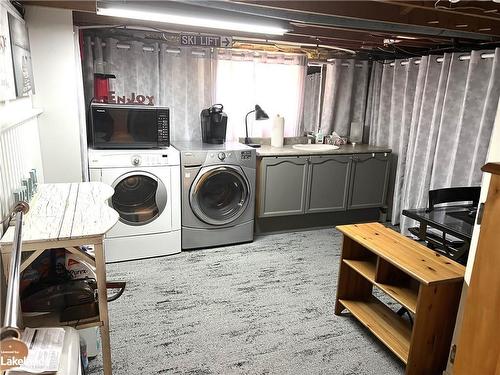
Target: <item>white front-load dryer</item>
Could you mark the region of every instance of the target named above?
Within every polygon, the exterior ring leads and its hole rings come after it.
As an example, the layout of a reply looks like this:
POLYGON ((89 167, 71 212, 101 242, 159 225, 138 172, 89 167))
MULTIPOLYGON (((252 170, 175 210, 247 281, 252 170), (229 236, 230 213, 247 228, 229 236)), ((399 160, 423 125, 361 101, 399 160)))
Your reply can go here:
POLYGON ((174 254, 181 252, 181 235, 180 182, 179 152, 171 147, 167 149, 151 150, 89 150, 89 168, 91 181, 100 181, 114 187, 114 194, 109 200, 109 205, 119 213, 120 217, 119 222, 105 235, 105 250, 107 262, 121 261, 174 254))

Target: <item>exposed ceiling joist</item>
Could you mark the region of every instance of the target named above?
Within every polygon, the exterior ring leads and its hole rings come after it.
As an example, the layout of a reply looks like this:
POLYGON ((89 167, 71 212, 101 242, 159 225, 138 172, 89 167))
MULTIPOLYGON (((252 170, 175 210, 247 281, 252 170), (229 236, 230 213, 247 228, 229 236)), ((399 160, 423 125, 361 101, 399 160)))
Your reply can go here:
POLYGON ((500 5, 492 1, 461 1, 453 3, 447 0, 429 1, 390 0, 373 0, 378 2, 391 3, 411 9, 417 8, 442 12, 453 15, 467 15, 479 18, 496 21, 500 21, 500 5))
POLYGON ((55 1, 47 0, 22 0, 21 2, 26 5, 32 5, 57 8, 74 10, 78 11, 89 12, 96 12, 96 1, 88 0, 61 1, 53 0, 55 1))
POLYGON ((24 4, 58 7, 74 10, 74 24, 81 26, 99 26, 106 27, 120 25, 130 27, 155 29, 159 31, 230 35, 247 45, 255 38, 261 40, 263 44, 273 45, 277 41, 295 44, 300 49, 302 45, 313 46, 324 45, 332 49, 336 47, 357 51, 357 57, 386 58, 402 57, 447 51, 462 51, 474 48, 492 48, 500 45, 500 5, 489 1, 470 1, 462 0, 456 5, 447 0, 429 1, 394 0, 352 1, 278 1, 256 0, 229 0, 221 1, 207 0, 180 0, 174 1, 178 7, 187 7, 201 13, 216 10, 222 10, 238 13, 237 16, 250 15, 287 21, 290 30, 284 36, 257 35, 251 32, 242 32, 182 26, 159 22, 102 16, 95 13, 95 1, 72 1, 28 0, 24 4))
POLYGON ((416 14, 417 9, 404 15, 399 4, 368 1, 283 1, 221 2, 209 0, 192 2, 200 6, 224 10, 235 11, 253 15, 271 17, 295 22, 352 29, 376 31, 399 34, 421 35, 433 37, 454 38, 469 40, 494 41, 499 40, 500 30, 500 23, 489 22, 483 26, 492 30, 481 32, 476 31, 484 25, 474 17, 466 16, 467 22, 461 18, 463 16, 451 17, 434 12, 424 17, 416 14), (464 24, 470 27, 466 30, 454 26, 464 24), (428 22, 439 22, 433 25, 428 22))

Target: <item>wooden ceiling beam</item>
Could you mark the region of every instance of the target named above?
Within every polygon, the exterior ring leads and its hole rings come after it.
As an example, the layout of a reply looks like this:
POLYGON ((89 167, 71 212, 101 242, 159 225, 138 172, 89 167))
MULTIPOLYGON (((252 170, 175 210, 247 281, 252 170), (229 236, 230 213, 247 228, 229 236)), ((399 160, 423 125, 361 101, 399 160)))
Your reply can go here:
POLYGON ((500 20, 478 17, 473 15, 434 9, 429 7, 409 7, 405 3, 381 1, 276 1, 247 0, 239 3, 250 5, 256 5, 267 8, 290 10, 319 15, 328 15, 375 21, 379 21, 396 24, 431 27, 443 29, 451 31, 477 33, 491 36, 500 39, 500 20))
POLYGON ((363 44, 384 45, 384 40, 389 39, 398 40, 397 44, 403 46, 428 47, 438 44, 450 44, 453 42, 448 39, 432 39, 422 38, 414 39, 398 38, 394 35, 374 32, 372 33, 364 31, 356 31, 334 28, 322 27, 307 25, 308 26, 293 24, 293 30, 288 33, 290 35, 297 35, 314 37, 323 40, 341 40, 357 42, 363 44))
POLYGON ((96 1, 89 0, 85 0, 81 1, 80 0, 70 1, 60 1, 28 0, 20 0, 25 5, 30 5, 48 7, 67 9, 78 11, 87 12, 91 12, 96 13, 96 1))
POLYGON ((437 11, 445 12, 449 14, 467 15, 496 21, 500 21, 500 4, 490 1, 460 1, 457 3, 452 3, 447 0, 433 1, 419 1, 397 0, 373 0, 386 3, 391 3, 406 7, 409 9, 415 8, 430 9, 437 11))

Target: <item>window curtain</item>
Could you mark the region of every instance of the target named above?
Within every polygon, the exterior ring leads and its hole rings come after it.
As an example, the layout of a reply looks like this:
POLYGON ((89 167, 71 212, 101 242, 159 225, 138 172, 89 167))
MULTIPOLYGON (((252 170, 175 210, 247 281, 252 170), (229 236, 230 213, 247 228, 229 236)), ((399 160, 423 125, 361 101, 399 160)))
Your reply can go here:
POLYGON ((371 144, 391 147, 398 157, 396 171, 392 220, 393 224, 401 223, 401 233, 407 233, 407 228, 416 224, 401 214, 401 210, 406 208, 427 207, 428 190, 448 187, 480 185, 481 179, 480 168, 485 161, 500 92, 500 48, 493 51, 473 51, 469 54, 452 53, 441 56, 425 56, 419 59, 417 76, 414 80, 416 60, 396 60, 393 67, 389 64, 375 63, 374 72, 370 86, 372 99, 368 113, 366 126, 369 130, 371 144), (385 72, 391 69, 395 72, 385 72))
POLYGON ((305 79, 304 98, 303 123, 303 130, 307 132, 317 132, 319 127, 319 112, 321 92, 321 73, 308 74, 305 79))
POLYGON ((115 96, 123 96, 130 97, 131 93, 153 96, 155 105, 166 106, 170 108, 171 114, 171 140, 188 140, 201 138, 200 121, 199 116, 202 109, 210 106, 213 102, 214 70, 213 66, 214 62, 210 49, 172 48, 165 43, 146 43, 138 41, 119 40, 112 37, 84 37, 84 54, 83 69, 86 103, 90 103, 93 95, 93 73, 107 73, 116 75, 116 79, 110 79, 110 90, 115 91, 115 96))
POLYGON ((331 134, 334 130, 341 136, 346 136, 353 142, 361 142, 363 135, 363 128, 369 79, 370 67, 368 61, 356 61, 352 59, 336 59, 326 66, 324 90, 320 123, 320 127, 323 134, 331 134))
POLYGON ((394 224, 399 223, 399 215, 401 211, 401 196, 404 170, 408 145, 409 133, 411 123, 419 69, 418 63, 421 59, 414 58, 407 60, 398 60, 394 64, 377 62, 373 64, 370 82, 364 131, 365 143, 392 148, 391 171, 387 196, 388 206, 388 215, 394 224))
POLYGON ((254 108, 255 104, 259 104, 269 116, 269 120, 256 121, 254 116, 248 115, 249 137, 270 137, 273 119, 278 114, 285 118, 284 136, 296 136, 302 134, 302 116, 304 83, 307 70, 307 61, 305 55, 233 50, 221 50, 217 54, 216 87, 216 102, 224 105, 224 110, 228 116, 227 134, 226 139, 230 141, 236 141, 241 137, 245 136, 245 115, 254 108))
POLYGON ((215 62, 212 58, 210 49, 193 49, 183 48, 173 49, 162 43, 160 53, 160 102, 171 109, 171 121, 173 129, 172 136, 174 140, 201 140, 200 113, 202 109, 210 107, 213 103, 214 93, 215 71, 214 66, 215 62))

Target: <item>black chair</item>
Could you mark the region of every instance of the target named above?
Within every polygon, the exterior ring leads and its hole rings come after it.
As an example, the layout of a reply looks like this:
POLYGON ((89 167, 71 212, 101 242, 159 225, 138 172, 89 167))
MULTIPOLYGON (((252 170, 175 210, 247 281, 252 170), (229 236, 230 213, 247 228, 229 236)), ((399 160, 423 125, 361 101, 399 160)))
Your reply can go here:
POLYGON ((428 212, 432 211, 437 204, 460 202, 472 202, 473 205, 477 206, 479 203, 481 187, 477 186, 475 187, 459 187, 439 189, 429 191, 429 203, 428 212))
MULTIPOLYGON (((427 211, 430 212, 438 205, 446 203, 450 203, 471 202, 472 205, 477 206, 479 203, 481 187, 454 187, 452 188, 437 189, 429 191, 429 202, 427 211)), ((437 229, 433 228, 426 230, 425 239, 428 247, 436 251, 440 252, 449 257, 452 257, 452 253, 457 251, 461 247, 465 246, 465 242, 452 236, 447 235, 437 229)), ((419 227, 409 228, 410 233, 419 237, 419 227)))

